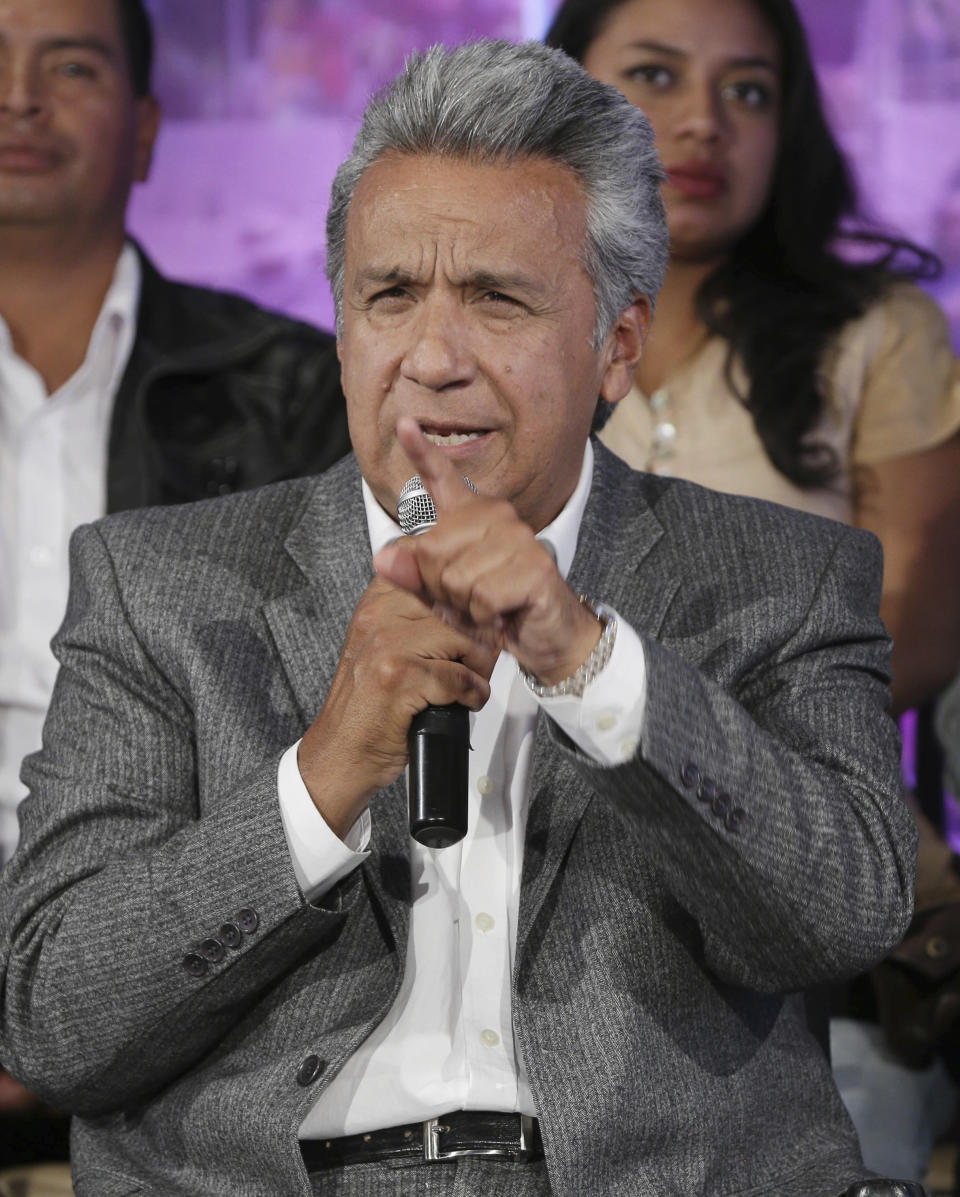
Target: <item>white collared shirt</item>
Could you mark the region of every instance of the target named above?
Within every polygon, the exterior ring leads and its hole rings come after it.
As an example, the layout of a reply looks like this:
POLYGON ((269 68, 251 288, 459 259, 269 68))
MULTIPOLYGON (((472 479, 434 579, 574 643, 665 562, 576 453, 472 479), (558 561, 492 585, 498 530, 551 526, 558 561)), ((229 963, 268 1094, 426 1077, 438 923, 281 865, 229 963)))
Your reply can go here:
POLYGON ((0 864, 12 854, 18 835, 16 808, 26 791, 18 779, 22 757, 40 747, 42 727, 58 667, 48 645, 63 617, 69 585, 68 542, 73 529, 105 513, 107 443, 114 396, 132 350, 142 273, 135 249, 129 243, 120 254, 111 284, 94 327, 83 365, 51 396, 38 372, 15 352, 7 323, 0 317, 0 864))
MULTIPOLYGON (((646 678, 642 645, 634 630, 620 621, 611 660, 580 699, 537 699, 519 675, 515 659, 502 652, 491 677, 491 698, 480 712, 470 714, 469 829, 461 843, 436 852, 410 841, 412 905, 407 955, 401 991, 385 1019, 349 1059, 301 1124, 301 1138, 337 1137, 425 1119, 463 1108, 536 1113, 512 1030, 511 989, 534 732, 540 705, 597 763, 614 765, 632 757, 637 750, 645 705, 646 678)), ((341 843, 314 807, 296 766, 296 744, 283 756, 277 776, 281 810, 297 878, 307 898, 317 897, 364 860, 376 814, 376 800, 341 843)), ((550 544, 563 577, 570 569, 592 480, 594 452, 588 443, 577 488, 560 514, 538 537, 550 544)), ((373 553, 401 533, 364 484, 364 499, 373 553)))

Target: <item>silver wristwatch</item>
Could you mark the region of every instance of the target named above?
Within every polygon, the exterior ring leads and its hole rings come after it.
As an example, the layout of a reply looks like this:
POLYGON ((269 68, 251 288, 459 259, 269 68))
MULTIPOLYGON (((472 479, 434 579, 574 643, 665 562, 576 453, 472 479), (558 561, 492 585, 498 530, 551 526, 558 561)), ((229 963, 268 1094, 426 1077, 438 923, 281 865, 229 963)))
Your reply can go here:
POLYGON ((569 696, 581 697, 587 685, 598 676, 609 660, 615 641, 617 625, 616 613, 611 609, 581 594, 578 600, 596 616, 603 628, 600 639, 586 661, 569 677, 554 685, 544 685, 532 674, 518 666, 525 683, 538 698, 549 698, 569 696))

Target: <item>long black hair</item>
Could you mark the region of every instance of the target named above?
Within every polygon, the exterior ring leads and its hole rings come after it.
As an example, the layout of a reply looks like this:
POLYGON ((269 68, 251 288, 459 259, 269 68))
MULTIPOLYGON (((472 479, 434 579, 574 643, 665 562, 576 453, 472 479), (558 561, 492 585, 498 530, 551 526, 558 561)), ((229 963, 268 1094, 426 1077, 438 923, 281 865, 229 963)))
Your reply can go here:
MULTIPOLYGON (((702 283, 696 299, 697 314, 709 330, 728 341, 727 376, 732 385, 733 358, 741 358, 749 381, 747 394, 741 394, 770 460, 780 472, 802 488, 823 487, 836 478, 840 465, 832 449, 815 438, 827 402, 819 371, 826 347, 846 322, 862 314, 898 278, 934 277, 938 270, 937 258, 909 242, 869 227, 858 215, 856 191, 849 168, 827 124, 805 32, 792 0, 750 0, 777 36, 782 62, 782 96, 777 156, 766 206, 729 255, 702 283), (855 261, 839 255, 842 242, 856 243, 855 261)), ((626 0, 565 0, 544 39, 581 62, 609 15, 626 0)))

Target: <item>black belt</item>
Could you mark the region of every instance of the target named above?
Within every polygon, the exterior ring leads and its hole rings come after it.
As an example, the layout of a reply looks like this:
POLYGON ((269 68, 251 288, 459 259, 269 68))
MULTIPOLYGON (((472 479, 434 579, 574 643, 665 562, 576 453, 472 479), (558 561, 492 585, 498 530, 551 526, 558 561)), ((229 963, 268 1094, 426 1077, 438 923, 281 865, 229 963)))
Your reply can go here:
POLYGON ((406 1158, 433 1161, 469 1156, 503 1157, 525 1162, 543 1158, 543 1147, 537 1118, 511 1113, 475 1111, 459 1111, 425 1121, 327 1140, 301 1140, 301 1151, 308 1173, 343 1164, 362 1163, 391 1158, 406 1158))

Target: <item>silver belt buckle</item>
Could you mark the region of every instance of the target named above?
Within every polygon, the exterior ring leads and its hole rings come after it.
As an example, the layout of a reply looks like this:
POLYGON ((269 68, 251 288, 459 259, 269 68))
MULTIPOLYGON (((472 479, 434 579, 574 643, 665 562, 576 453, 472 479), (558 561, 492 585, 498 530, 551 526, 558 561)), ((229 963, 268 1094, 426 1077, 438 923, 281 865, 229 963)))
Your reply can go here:
POLYGON ((441 1151, 439 1145, 439 1137, 442 1130, 447 1129, 441 1126, 439 1118, 434 1117, 423 1122, 423 1152, 425 1161, 430 1162, 469 1156, 504 1157, 526 1159, 530 1152, 533 1139, 533 1117, 526 1115, 520 1115, 520 1137, 519 1152, 505 1147, 475 1148, 466 1148, 441 1151))

